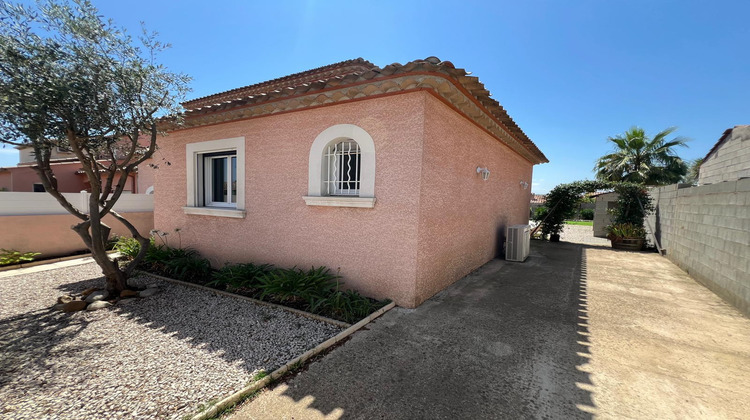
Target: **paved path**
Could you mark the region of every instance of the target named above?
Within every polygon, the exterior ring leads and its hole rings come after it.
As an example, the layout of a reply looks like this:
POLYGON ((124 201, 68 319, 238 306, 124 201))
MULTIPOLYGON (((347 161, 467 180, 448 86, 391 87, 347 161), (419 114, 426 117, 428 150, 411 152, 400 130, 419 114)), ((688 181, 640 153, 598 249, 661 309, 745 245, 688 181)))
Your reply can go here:
POLYGON ((552 244, 533 241, 532 255, 524 264, 494 260, 413 310, 394 309, 293 379, 259 395, 236 411, 235 419, 260 419, 385 418, 389 419, 574 418, 741 418, 750 413, 750 321, 657 254, 618 252, 606 248, 567 243, 552 244))

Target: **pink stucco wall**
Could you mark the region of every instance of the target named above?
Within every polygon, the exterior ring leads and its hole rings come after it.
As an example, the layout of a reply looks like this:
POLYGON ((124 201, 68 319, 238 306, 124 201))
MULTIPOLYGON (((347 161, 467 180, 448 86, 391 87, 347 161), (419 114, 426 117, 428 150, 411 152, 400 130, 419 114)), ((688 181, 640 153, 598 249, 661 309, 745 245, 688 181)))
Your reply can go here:
POLYGON ((138 171, 136 181, 136 193, 141 194, 145 194, 149 187, 154 186, 156 173, 158 172, 158 169, 153 168, 150 164, 156 163, 156 159, 152 158, 146 161, 138 166, 138 171))
MULTIPOLYGON (((0 231, 2 235, 0 239, 0 248, 16 250, 22 252, 38 252, 43 253, 36 259, 59 256, 87 249, 81 238, 69 227, 80 222, 74 215, 32 215, 30 216, 0 216, 0 231)), ((122 214, 126 219, 135 225, 142 235, 147 235, 153 227, 153 212, 135 212, 122 214)), ((129 231, 118 221, 108 214, 104 219, 104 223, 112 228, 112 234, 123 236, 129 236, 129 231)))
POLYGON ((501 253, 507 225, 528 224, 530 188, 524 189, 519 182, 524 181, 531 185, 532 164, 432 96, 426 95, 425 124, 419 214, 418 272, 416 283, 415 303, 418 304, 501 253), (476 171, 477 166, 490 169, 491 173, 488 181, 483 181, 476 171))
POLYGON ((0 170, 0 192, 5 191, 11 191, 12 189, 12 179, 11 172, 8 170, 0 170))
MULTIPOLYGON (((79 192, 87 189, 84 183, 85 177, 74 173, 82 166, 77 162, 64 163, 52 164, 51 167, 58 181, 58 190, 61 192, 79 192)), ((8 169, 11 186, 10 191, 19 192, 33 192, 33 183, 41 183, 38 175, 30 166, 8 167, 8 169)))
POLYGON ((159 167, 155 189, 155 227, 165 231, 181 228, 182 245, 196 248, 218 267, 226 261, 272 263, 280 267, 323 265, 339 271, 346 285, 374 297, 391 297, 400 305, 413 306, 417 262, 418 212, 424 93, 414 93, 375 99, 172 132, 160 141, 160 153, 172 165, 159 167), (307 206, 301 197, 307 194, 309 150, 316 136, 330 126, 347 123, 356 125, 367 131, 375 141, 376 158, 375 207, 371 209, 307 206), (238 137, 244 136, 246 143, 246 218, 238 219, 183 214, 182 207, 187 203, 185 145, 189 143, 238 137))
POLYGON ((531 183, 532 164, 426 92, 413 92, 308 110, 176 131, 160 141, 160 153, 172 166, 161 166, 156 179, 155 228, 170 232, 180 227, 183 246, 193 247, 212 260, 216 267, 228 262, 272 263, 281 267, 323 265, 339 271, 347 285, 375 298, 390 297, 400 306, 415 307, 435 293, 500 253, 506 225, 527 223, 530 191, 518 185, 521 180, 531 183), (335 124, 355 124, 369 133, 374 140, 376 156, 375 205, 374 209, 307 206, 301 197, 307 194, 309 148, 318 134, 335 124), (243 136, 246 142, 246 218, 238 219, 183 214, 182 207, 187 203, 185 144, 243 136), (492 172, 489 181, 482 181, 476 173, 476 166, 488 167, 492 172))
MULTIPOLYGON (((33 183, 40 183, 37 173, 29 166, 8 167, 0 173, 0 190, 5 187, 8 191, 23 192, 33 192, 33 183)), ((58 181, 58 188, 60 192, 79 192, 83 190, 90 190, 87 181, 87 177, 76 173, 81 167, 80 162, 68 162, 52 164, 52 168, 58 181)), ((145 193, 147 188, 154 185, 155 170, 148 165, 153 159, 146 162, 139 166, 137 174, 131 175, 131 180, 126 183, 124 191, 141 194, 145 193)), ((116 174, 114 182, 119 181, 119 174, 116 174)), ((107 178, 103 177, 102 182, 107 178)))

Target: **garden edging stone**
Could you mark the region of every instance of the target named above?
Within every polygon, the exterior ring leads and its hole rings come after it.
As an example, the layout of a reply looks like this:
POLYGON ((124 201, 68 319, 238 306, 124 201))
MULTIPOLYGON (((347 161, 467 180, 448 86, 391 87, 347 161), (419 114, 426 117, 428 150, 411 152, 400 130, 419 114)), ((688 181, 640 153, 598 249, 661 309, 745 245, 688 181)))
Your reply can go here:
POLYGON ((282 305, 259 300, 253 298, 219 290, 209 287, 167 277, 145 271, 140 271, 143 273, 156 278, 172 283, 203 290, 209 291, 219 295, 241 299, 261 305, 282 309, 286 311, 312 319, 345 328, 351 327, 351 324, 308 312, 282 305))
MULTIPOLYGON (((346 329, 335 336, 325 341, 314 348, 291 360, 281 367, 264 378, 221 400, 208 409, 197 414, 190 419, 193 420, 206 420, 214 418, 219 413, 228 407, 239 402, 247 396, 265 387, 272 382, 286 374, 292 367, 307 360, 320 353, 344 339, 379 317, 386 312, 395 307, 395 302, 390 303, 374 312, 346 329)), ((281 305, 271 304, 286 309, 291 309, 281 305)), ((254 302, 257 300, 250 298, 246 298, 254 302)), ((215 289, 206 288, 215 292, 215 289)), ((244 298, 244 296, 237 296, 244 298)), ((233 296, 237 295, 228 294, 233 296)))

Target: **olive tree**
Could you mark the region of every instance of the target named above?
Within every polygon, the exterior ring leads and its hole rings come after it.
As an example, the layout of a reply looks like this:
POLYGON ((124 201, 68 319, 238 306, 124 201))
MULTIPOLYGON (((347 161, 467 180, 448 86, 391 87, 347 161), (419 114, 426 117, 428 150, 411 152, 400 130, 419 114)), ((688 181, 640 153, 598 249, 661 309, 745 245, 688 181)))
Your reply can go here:
POLYGON ((89 1, 59 2, 52 0, 30 6, 0 3, 0 142, 10 145, 32 147, 35 158, 34 167, 45 189, 71 214, 81 220, 71 228, 81 237, 106 277, 107 291, 117 293, 127 288, 127 278, 146 253, 150 242, 131 223, 113 209, 124 190, 128 176, 155 153, 159 118, 177 114, 179 100, 187 93, 189 77, 171 72, 155 61, 155 56, 169 46, 158 41, 155 33, 145 32, 136 40, 111 21, 103 19, 89 1), (69 202, 57 188, 57 181, 50 165, 52 152, 56 147, 71 151, 80 163, 90 185, 91 193, 87 209, 78 208, 69 202), (111 230, 102 220, 108 213, 124 225, 141 246, 139 255, 124 268, 109 259, 105 251, 111 230))

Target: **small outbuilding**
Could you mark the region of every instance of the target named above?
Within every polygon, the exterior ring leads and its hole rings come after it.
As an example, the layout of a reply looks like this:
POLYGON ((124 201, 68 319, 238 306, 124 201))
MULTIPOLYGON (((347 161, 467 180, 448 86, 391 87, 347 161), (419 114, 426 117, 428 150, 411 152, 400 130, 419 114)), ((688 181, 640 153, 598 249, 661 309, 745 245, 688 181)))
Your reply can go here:
POLYGON ((157 159, 171 163, 156 170, 155 228, 168 232, 180 228, 181 245, 195 248, 219 266, 226 262, 271 263, 281 267, 324 265, 340 273, 345 285, 375 298, 391 298, 400 306, 415 307, 445 287, 503 252, 506 226, 528 223, 533 165, 548 161, 476 77, 446 61, 430 58, 380 68, 363 59, 350 60, 185 102, 184 124, 168 127, 168 135, 160 140, 157 159))
POLYGON ((742 178, 746 178, 750 177, 750 125, 738 125, 733 128, 727 129, 704 158, 699 170, 698 183, 700 185, 713 184, 725 181, 734 181, 742 178))

